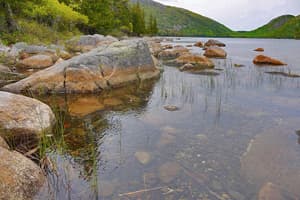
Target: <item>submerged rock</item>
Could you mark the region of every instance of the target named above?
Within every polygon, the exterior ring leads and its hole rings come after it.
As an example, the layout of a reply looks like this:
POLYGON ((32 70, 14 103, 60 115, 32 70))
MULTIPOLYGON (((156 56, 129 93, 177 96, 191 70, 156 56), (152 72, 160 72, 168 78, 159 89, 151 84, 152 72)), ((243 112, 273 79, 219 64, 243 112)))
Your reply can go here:
POLYGON ((15 151, 10 151, 4 148, 0 147, 0 199, 11 200, 31 200, 38 191, 43 184, 45 180, 42 170, 32 161, 15 151))
POLYGON ((171 105, 166 105, 168 106, 164 106, 164 109, 168 111, 172 111, 170 112, 174 111, 178 111, 179 109, 179 107, 171 105))
POLYGON ((156 67, 153 60, 147 44, 144 40, 136 39, 134 40, 125 40, 106 46, 99 47, 87 53, 82 54, 71 59, 57 64, 51 67, 36 73, 14 84, 7 85, 3 89, 7 91, 11 91, 17 93, 29 91, 37 93, 95 93, 110 88, 119 87, 132 82, 137 82, 155 78, 159 76, 160 72, 156 67))
POLYGON ((99 187, 100 196, 104 197, 108 197, 113 195, 116 188, 116 184, 112 182, 106 181, 104 181, 100 180, 99 187))
POLYGON ((70 114, 73 116, 77 116, 80 117, 88 115, 93 113, 97 111, 104 110, 105 108, 105 106, 95 97, 82 97, 70 102, 68 106, 70 114))
POLYGON ((225 50, 221 48, 217 47, 210 47, 206 49, 204 55, 205 56, 211 58, 226 58, 227 56, 227 54, 225 50))
POLYGON ((149 164, 150 160, 151 162, 151 157, 150 153, 142 151, 137 152, 135 153, 135 157, 141 164, 145 165, 149 164))
MULTIPOLYGON (((300 158, 300 152, 298 151, 299 145, 294 141, 290 141, 289 136, 290 132, 286 128, 275 127, 270 130, 259 134, 249 144, 247 150, 241 158, 241 174, 251 182, 259 186, 263 185, 267 182, 271 182, 279 187, 289 192, 289 196, 293 197, 294 196, 299 197, 300 195, 299 186, 300 188, 300 172, 299 168, 300 158)), ((271 184, 267 184, 267 188, 269 188, 271 184)))
POLYGON ((272 58, 267 56, 261 55, 259 55, 255 57, 253 61, 254 64, 259 65, 280 65, 278 66, 282 65, 286 65, 287 64, 283 62, 274 58, 272 58))
POLYGON ((178 175, 180 173, 181 169, 180 165, 175 162, 168 162, 164 164, 159 168, 159 176, 160 180, 164 183, 169 183, 175 179, 178 175))
POLYGON ((223 47, 227 46, 225 44, 217 40, 210 39, 212 40, 208 40, 205 44, 204 46, 207 47, 214 46, 223 47))
POLYGON ((76 52, 87 52, 91 50, 100 46, 105 46, 113 43, 118 41, 119 40, 111 36, 105 36, 97 34, 93 35, 83 35, 79 37, 75 37, 70 40, 66 42, 66 46, 69 51, 76 52))
POLYGON ((55 117, 50 107, 43 103, 37 100, 23 96, 9 93, 5 92, 0 92, 0 125, 1 129, 2 129, 0 133, 2 137, 7 138, 5 137, 11 138, 9 137, 17 138, 31 136, 39 136, 42 132, 47 130, 51 128, 55 121, 55 117))
POLYGON ((49 67, 53 65, 54 63, 53 58, 52 60, 51 56, 45 55, 34 55, 36 56, 29 57, 22 60, 17 63, 17 65, 18 67, 34 69, 40 69, 49 67))
POLYGON ((285 199, 282 195, 279 188, 274 184, 270 182, 269 182, 265 184, 264 184, 260 190, 258 196, 258 200, 283 200, 285 199))

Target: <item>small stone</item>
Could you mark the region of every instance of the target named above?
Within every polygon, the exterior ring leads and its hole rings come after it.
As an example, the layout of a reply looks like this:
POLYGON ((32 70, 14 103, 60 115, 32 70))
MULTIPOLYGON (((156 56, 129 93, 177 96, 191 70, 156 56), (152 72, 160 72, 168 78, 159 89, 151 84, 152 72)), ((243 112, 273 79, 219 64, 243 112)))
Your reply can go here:
POLYGON ((208 141, 208 137, 206 135, 202 134, 198 134, 197 136, 196 134, 196 138, 200 140, 202 142, 207 142, 208 141))
POLYGON ((167 126, 165 126, 160 130, 165 133, 176 134, 178 132, 177 129, 173 128, 175 127, 167 126))
POLYGON ((142 151, 138 152, 135 153, 135 157, 141 164, 145 165, 149 164, 150 160, 151 162, 151 157, 150 153, 142 151))
POLYGON ((178 175, 181 169, 180 165, 174 162, 168 162, 164 164, 159 168, 159 175, 162 182, 167 183, 168 183, 174 180, 178 175))
POLYGON ((162 147, 169 144, 174 143, 176 138, 173 134, 166 132, 165 132, 161 135, 158 145, 158 147, 162 147))
POLYGON ((179 107, 171 105, 166 105, 168 106, 164 106, 164 109, 171 112, 176 111, 180 110, 179 109, 179 107))
POLYGON ((284 200, 284 199, 281 193, 279 188, 274 184, 270 182, 269 182, 265 184, 264 184, 260 190, 258 196, 258 200, 284 200))
POLYGON ((107 181, 100 181, 99 187, 100 195, 103 197, 108 197, 113 195, 115 190, 116 186, 114 183, 107 181))

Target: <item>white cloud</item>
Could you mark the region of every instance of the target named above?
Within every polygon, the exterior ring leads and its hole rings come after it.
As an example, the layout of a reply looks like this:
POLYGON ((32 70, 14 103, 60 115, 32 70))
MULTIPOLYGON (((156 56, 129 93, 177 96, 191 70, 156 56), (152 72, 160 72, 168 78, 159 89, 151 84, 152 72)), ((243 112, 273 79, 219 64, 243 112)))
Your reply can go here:
POLYGON ((224 24, 234 30, 249 30, 254 29, 268 22, 273 18, 282 15, 287 14, 300 15, 300 4, 299 0, 213 0, 157 0, 156 1, 166 4, 185 8, 193 11, 216 20, 224 24))

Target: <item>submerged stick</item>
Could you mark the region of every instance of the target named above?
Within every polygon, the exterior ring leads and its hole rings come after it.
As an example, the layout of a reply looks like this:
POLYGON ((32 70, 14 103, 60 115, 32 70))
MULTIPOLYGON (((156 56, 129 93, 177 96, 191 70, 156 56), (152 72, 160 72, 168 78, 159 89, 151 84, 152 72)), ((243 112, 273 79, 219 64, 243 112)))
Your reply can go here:
POLYGON ((128 196, 133 196, 138 195, 143 193, 148 192, 159 190, 164 188, 166 187, 154 187, 156 188, 145 189, 132 192, 120 194, 119 193, 119 197, 128 196))

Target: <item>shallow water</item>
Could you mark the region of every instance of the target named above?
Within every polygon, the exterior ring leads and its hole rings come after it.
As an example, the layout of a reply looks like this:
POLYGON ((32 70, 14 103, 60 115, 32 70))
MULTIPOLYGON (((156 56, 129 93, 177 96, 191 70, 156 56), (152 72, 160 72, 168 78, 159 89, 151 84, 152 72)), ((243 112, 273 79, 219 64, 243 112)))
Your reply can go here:
MULTIPOLYGON (((184 73, 173 67, 165 66, 165 70, 159 80, 104 93, 100 95, 72 96, 62 97, 54 96, 41 99, 54 108, 58 106, 63 110, 65 133, 55 137, 56 144, 46 149, 49 161, 48 182, 35 199, 180 199, 234 199, 238 200, 256 199, 260 188, 264 183, 271 182, 278 185, 286 199, 293 199, 300 196, 300 150, 296 131, 300 129, 300 79, 264 73, 270 71, 281 71, 300 74, 300 41, 292 40, 242 39, 218 39, 227 44, 226 50, 229 56, 226 60, 214 60, 219 76, 214 76, 184 73), (257 67, 252 64, 252 60, 257 53, 252 50, 258 47, 266 48, 265 54, 282 60, 289 65, 284 67, 257 67), (178 111, 171 112, 164 109, 167 104, 179 107, 178 111), (245 67, 238 68, 233 65, 242 63, 245 67)), ((201 38, 182 38, 171 43, 185 45, 193 44, 199 40, 203 41, 208 40, 201 38)), ((202 53, 201 48, 191 47, 193 52, 202 53)))

